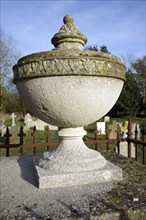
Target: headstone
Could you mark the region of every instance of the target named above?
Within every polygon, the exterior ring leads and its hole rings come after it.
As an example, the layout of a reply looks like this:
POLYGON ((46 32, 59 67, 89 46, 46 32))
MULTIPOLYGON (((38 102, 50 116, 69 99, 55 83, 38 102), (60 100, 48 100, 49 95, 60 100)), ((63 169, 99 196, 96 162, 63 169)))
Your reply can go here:
POLYGON ((10 116, 12 120, 12 125, 10 126, 16 126, 15 118, 16 118, 15 112, 14 114, 13 112, 11 116, 10 116))
POLYGON ((109 134, 109 139, 116 139, 117 137, 117 122, 115 121, 113 121, 112 124, 109 125, 109 129, 111 130, 109 134))
POLYGON ((6 133, 7 126, 6 128, 5 124, 1 129, 1 136, 3 137, 6 133))
POLYGON ((48 124, 49 128, 49 130, 58 130, 58 127, 53 125, 48 124))
POLYGON ((135 130, 137 124, 137 132, 138 130, 137 138, 140 139, 140 125, 135 123, 132 123, 132 131, 133 135, 132 133, 132 138, 135 138, 135 130))
POLYGON ((127 134, 126 134, 128 130, 128 121, 124 121, 124 125, 121 125, 120 127, 122 134, 122 138, 127 138, 127 134))
POLYGON ((48 126, 49 128, 49 130, 58 130, 58 128, 59 127, 48 124, 45 122, 39 119, 38 119, 34 121, 34 126, 36 126, 36 129, 39 130, 45 130, 45 127, 48 126))
MULTIPOLYGON (((124 142, 120 142, 119 151, 120 154, 126 157, 128 157, 128 145, 127 141, 122 141, 124 142)), ((135 158, 135 147, 133 143, 131 143, 131 157, 135 158)), ((116 151, 117 153, 117 149, 116 147, 116 151)))
POLYGON ((4 121, 2 120, 0 120, 0 136, 3 136, 4 131, 3 133, 5 127, 6 130, 5 124, 4 126, 4 121))
POLYGON ((48 126, 49 128, 49 130, 58 130, 58 128, 59 127, 48 124, 45 122, 39 119, 33 120, 33 119, 29 113, 28 112, 25 116, 25 118, 24 122, 26 126, 24 127, 24 131, 26 131, 31 128, 35 126, 36 126, 36 129, 39 130, 45 130, 45 127, 48 126))
POLYGON ((109 116, 105 116, 104 119, 104 121, 105 123, 110 121, 110 117, 109 116))
POLYGON ((100 134, 105 134, 105 122, 97 122, 97 130, 98 130, 100 134))
POLYGON ((45 126, 49 125, 45 122, 39 119, 38 119, 34 121, 34 126, 36 126, 36 129, 39 130, 45 130, 45 126))
POLYGON ((34 124, 31 116, 30 113, 27 113, 25 116, 24 122, 26 126, 26 127, 30 128, 30 127, 34 126, 34 124))

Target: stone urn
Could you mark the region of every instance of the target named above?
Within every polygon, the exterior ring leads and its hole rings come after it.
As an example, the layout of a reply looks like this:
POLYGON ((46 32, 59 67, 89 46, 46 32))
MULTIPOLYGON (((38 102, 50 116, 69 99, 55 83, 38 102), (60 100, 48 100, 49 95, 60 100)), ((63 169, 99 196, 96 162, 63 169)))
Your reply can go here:
POLYGON ((116 57, 110 54, 94 51, 84 50, 83 47, 88 40, 77 28, 74 24, 73 17, 66 15, 63 20, 64 24, 59 31, 52 39, 52 44, 56 47, 53 50, 31 54, 21 58, 13 68, 14 74, 14 81, 21 97, 29 109, 35 116, 48 123, 59 127, 58 133, 60 140, 58 147, 54 150, 50 151, 44 153, 43 158, 39 159, 34 157, 40 188, 58 187, 63 186, 84 184, 96 182, 109 181, 115 179, 122 179, 122 172, 120 169, 106 161, 104 157, 98 152, 87 147, 84 143, 82 139, 86 133, 83 127, 88 125, 96 121, 105 115, 113 106, 116 102, 119 96, 123 86, 125 78, 125 67, 121 61, 116 57))

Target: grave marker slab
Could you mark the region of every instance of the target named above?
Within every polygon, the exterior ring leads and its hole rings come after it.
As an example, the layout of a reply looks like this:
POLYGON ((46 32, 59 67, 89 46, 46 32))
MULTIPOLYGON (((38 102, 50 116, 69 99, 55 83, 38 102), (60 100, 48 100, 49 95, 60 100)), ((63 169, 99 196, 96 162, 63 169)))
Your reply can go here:
POLYGON ((117 122, 115 121, 113 121, 112 124, 109 125, 109 129, 111 130, 109 134, 109 139, 116 139, 117 137, 117 131, 116 133, 117 129, 117 122))
POLYGON ((105 134, 105 122, 97 122, 97 129, 100 133, 101 134, 105 134))
POLYGON ((16 113, 12 113, 12 115, 10 116, 12 120, 12 125, 10 126, 16 126, 16 123, 15 118, 18 117, 14 114, 16 113))
POLYGON ((25 116, 25 118, 24 122, 26 126, 26 127, 30 128, 30 127, 34 126, 33 120, 30 114, 31 113, 27 113, 25 116))

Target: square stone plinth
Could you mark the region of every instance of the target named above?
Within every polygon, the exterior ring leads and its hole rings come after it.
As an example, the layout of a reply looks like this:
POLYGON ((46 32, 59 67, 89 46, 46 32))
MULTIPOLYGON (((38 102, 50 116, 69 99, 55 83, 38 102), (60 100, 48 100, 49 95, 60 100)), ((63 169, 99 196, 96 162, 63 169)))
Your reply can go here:
POLYGON ((88 184, 97 183, 107 182, 114 181, 118 181, 122 180, 122 169, 115 165, 110 162, 107 161, 107 163, 102 169, 75 173, 76 172, 68 173, 60 173, 58 169, 58 173, 55 172, 53 175, 53 171, 47 170, 42 168, 38 166, 40 158, 41 157, 34 156, 33 159, 35 167, 35 171, 38 183, 38 188, 42 189, 49 188, 62 187, 71 186, 88 184))

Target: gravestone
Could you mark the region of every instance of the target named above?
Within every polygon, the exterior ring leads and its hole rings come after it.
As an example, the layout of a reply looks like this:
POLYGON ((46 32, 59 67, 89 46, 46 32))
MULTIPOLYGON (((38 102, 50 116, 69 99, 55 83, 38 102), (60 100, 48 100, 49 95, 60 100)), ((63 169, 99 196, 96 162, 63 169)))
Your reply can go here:
POLYGON ((105 134, 105 122, 97 122, 97 130, 98 130, 100 134, 105 134))
POLYGON ((58 127, 53 125, 48 124, 49 128, 49 130, 58 130, 58 127))
POLYGON ((105 116, 104 119, 104 121, 105 123, 110 121, 110 117, 109 116, 105 116))
POLYGON ((45 130, 45 127, 48 126, 49 128, 49 130, 58 130, 58 128, 59 127, 48 124, 45 122, 39 119, 33 120, 32 115, 31 117, 30 113, 28 113, 25 115, 25 119, 24 122, 26 126, 24 127, 24 131, 26 131, 31 128, 35 126, 36 126, 36 129, 39 130, 45 130))
POLYGON ((111 130, 109 134, 109 139, 116 139, 117 137, 117 122, 115 121, 113 121, 112 124, 109 125, 109 130, 111 130))
MULTIPOLYGON (((121 143, 120 141, 119 152, 120 154, 126 157, 128 157, 128 145, 127 141, 122 141, 121 143)), ((127 138, 127 134, 126 133, 128 130, 128 121, 125 121, 124 126, 121 126, 121 130, 123 133, 123 138, 127 138)), ((132 142, 131 145, 131 157, 135 158, 135 146, 132 142)), ((131 137, 134 138, 135 138, 135 133, 136 123, 132 123, 132 133, 131 137)), ((137 126, 137 130, 138 132, 137 139, 140 139, 140 127, 138 123, 137 126)), ((116 150, 117 152, 117 149, 116 150)))
POLYGON ((14 114, 16 113, 12 113, 12 115, 10 116, 12 120, 12 125, 10 126, 16 126, 16 123, 15 118, 18 117, 14 114))
POLYGON ((1 136, 3 137, 6 133, 6 128, 8 128, 4 125, 1 129, 1 136))
POLYGON ((31 113, 27 113, 25 116, 24 122, 26 126, 26 127, 30 128, 30 127, 34 126, 33 120, 30 114, 31 113))
POLYGON ((0 120, 0 136, 3 136, 3 131, 2 131, 4 127, 5 127, 4 122, 3 120, 0 120))
MULTIPOLYGON (((128 145, 127 141, 122 141, 121 143, 120 141, 119 152, 120 154, 126 157, 128 157, 128 145)), ((131 157, 135 158, 135 147, 133 143, 131 143, 131 157)), ((117 149, 116 147, 116 152, 118 152, 117 149)))
MULTIPOLYGON (((132 138, 135 138, 135 133, 136 123, 132 123, 132 131, 133 135, 132 133, 132 138)), ((137 138, 140 139, 140 126, 141 125, 137 124, 137 132, 138 130, 137 138)))
POLYGON ((45 126, 49 125, 45 122, 39 119, 38 119, 34 121, 34 126, 36 126, 36 129, 39 130, 45 130, 45 126))
POLYGON ((122 134, 122 138, 127 138, 127 134, 126 134, 128 130, 128 121, 124 121, 124 124, 120 126, 120 127, 122 134))
MULTIPOLYGON (((121 132, 123 133, 122 138, 127 138, 128 126, 128 121, 126 121, 125 120, 124 125, 120 125, 121 132)), ((135 133, 136 123, 132 123, 132 138, 135 138, 135 133)), ((138 138, 139 140, 140 138, 140 128, 139 124, 137 124, 138 138)))
POLYGON ((36 129, 39 130, 45 130, 45 127, 48 126, 49 128, 49 130, 58 130, 58 128, 59 127, 48 124, 45 122, 39 119, 38 119, 34 121, 34 126, 36 126, 36 129))

